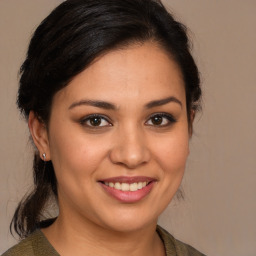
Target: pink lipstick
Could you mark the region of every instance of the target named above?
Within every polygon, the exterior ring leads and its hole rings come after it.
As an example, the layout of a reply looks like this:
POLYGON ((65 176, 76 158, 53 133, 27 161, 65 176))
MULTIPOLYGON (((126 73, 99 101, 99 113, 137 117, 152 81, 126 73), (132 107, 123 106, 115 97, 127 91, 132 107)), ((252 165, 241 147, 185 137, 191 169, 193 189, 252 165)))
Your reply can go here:
POLYGON ((123 176, 119 176, 121 177, 116 177, 105 179, 100 181, 100 183, 105 191, 111 196, 120 201, 124 203, 133 203, 137 202, 141 200, 149 194, 153 187, 156 182, 156 179, 148 177, 142 176, 131 177, 123 176))

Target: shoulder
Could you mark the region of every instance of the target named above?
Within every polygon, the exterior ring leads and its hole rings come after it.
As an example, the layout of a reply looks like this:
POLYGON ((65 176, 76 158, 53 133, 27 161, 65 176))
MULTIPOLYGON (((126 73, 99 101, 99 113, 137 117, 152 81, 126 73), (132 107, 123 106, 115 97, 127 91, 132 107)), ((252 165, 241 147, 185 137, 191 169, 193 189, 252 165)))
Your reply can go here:
POLYGON ((20 242, 16 245, 12 247, 3 254, 2 256, 20 256, 22 255, 31 256, 58 255, 46 238, 40 230, 36 230, 36 231, 20 242))
POLYGON ((201 253, 191 246, 180 241, 176 239, 168 232, 159 226, 157 226, 157 231, 165 246, 167 256, 175 255, 180 256, 204 256, 206 255, 201 253))
POLYGON ((38 233, 37 231, 35 232, 20 242, 16 245, 12 247, 1 256, 11 256, 26 255, 30 256, 34 255, 33 248, 33 241, 38 239, 38 233))

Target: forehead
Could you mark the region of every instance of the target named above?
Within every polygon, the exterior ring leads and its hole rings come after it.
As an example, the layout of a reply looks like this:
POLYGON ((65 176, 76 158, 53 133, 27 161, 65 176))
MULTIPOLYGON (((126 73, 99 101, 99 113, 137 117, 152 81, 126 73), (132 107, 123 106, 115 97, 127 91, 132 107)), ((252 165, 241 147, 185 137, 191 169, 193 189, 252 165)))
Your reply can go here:
POLYGON ((56 98, 61 98, 70 101, 85 97, 90 98, 95 98, 108 101, 122 101, 135 100, 139 98, 143 101, 151 101, 152 97, 161 98, 168 96, 174 96, 179 97, 181 101, 185 100, 185 88, 184 83, 180 69, 176 62, 164 50, 153 43, 148 42, 141 45, 132 45, 128 47, 111 51, 100 57, 96 60, 87 68, 75 77, 67 86, 57 93, 56 98))

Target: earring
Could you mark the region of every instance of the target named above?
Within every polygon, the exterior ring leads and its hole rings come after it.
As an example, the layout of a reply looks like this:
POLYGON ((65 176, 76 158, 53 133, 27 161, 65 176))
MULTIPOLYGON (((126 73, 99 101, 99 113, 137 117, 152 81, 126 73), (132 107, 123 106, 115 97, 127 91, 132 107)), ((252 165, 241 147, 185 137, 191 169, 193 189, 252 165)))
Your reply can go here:
POLYGON ((46 153, 43 153, 42 156, 44 161, 46 161, 46 153))

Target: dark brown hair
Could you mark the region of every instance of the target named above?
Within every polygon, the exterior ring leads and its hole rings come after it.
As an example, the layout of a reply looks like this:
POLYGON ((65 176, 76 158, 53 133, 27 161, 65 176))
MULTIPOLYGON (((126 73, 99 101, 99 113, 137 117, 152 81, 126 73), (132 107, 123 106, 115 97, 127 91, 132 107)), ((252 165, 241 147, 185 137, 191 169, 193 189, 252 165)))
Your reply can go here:
MULTIPOLYGON (((198 109, 201 93, 198 70, 190 51, 190 46, 185 26, 175 20, 167 11, 160 1, 156 0, 67 0, 61 4, 38 26, 31 40, 26 58, 20 70, 21 75, 17 103, 22 114, 28 119, 30 111, 34 111, 38 118, 47 125, 50 116, 52 99, 55 93, 68 85, 72 79, 90 65, 95 58, 109 51, 135 43, 142 43, 150 40, 155 42, 168 52, 179 66, 182 72, 185 84, 188 122, 191 126, 191 112, 198 109)), ((42 162, 36 150, 34 158, 34 190, 21 201, 15 212, 11 225, 20 237, 26 237, 37 228, 45 224, 43 215, 46 204, 51 197, 57 198, 57 183, 52 162, 42 162)))

